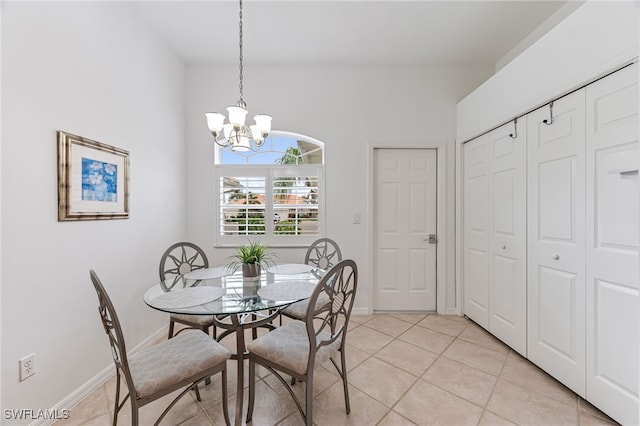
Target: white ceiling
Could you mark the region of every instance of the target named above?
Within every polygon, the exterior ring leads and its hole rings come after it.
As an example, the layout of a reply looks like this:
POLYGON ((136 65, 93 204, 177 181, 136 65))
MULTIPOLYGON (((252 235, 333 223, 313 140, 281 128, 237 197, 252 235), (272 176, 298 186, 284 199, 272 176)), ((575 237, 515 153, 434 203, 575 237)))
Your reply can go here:
MULTIPOLYGON (((567 9, 567 1, 459 1, 455 0, 443 1, 361 1, 300 0, 295 1, 244 0, 244 63, 279 64, 314 64, 319 63, 342 64, 494 64, 516 46, 532 42, 537 36, 534 30, 558 10, 556 16, 567 9)), ((148 23, 186 63, 211 63, 232 64, 238 62, 238 15, 239 5, 237 1, 155 1, 130 3, 143 21, 148 23)))

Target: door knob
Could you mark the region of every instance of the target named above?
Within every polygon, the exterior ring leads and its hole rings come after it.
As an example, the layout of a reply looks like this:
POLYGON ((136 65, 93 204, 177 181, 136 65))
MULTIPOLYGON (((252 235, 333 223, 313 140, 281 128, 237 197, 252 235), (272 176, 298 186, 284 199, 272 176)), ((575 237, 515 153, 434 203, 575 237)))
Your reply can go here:
POLYGON ((553 260, 559 260, 560 258, 561 257, 557 254, 554 254, 552 257, 553 260))
POLYGON ((502 245, 501 247, 504 251, 506 249, 506 245, 502 245))
POLYGON ((429 234, 427 241, 431 244, 435 244, 437 243, 437 239, 436 234, 429 234))

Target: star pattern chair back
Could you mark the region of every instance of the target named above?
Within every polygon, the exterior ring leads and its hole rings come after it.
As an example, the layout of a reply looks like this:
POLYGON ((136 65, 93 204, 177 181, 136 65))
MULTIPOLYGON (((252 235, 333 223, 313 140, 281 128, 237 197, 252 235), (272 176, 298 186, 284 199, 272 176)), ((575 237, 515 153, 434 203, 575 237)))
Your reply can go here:
POLYGON ((177 283, 182 281, 182 275, 197 269, 205 269, 209 267, 209 262, 205 253, 200 247, 193 243, 189 242, 178 242, 169 247, 163 254, 160 261, 159 270, 160 280, 164 282, 168 289, 173 288, 177 283))
MULTIPOLYGON (((342 256, 341 251, 338 245, 334 240, 327 238, 320 238, 312 243, 308 248, 305 255, 305 263, 309 265, 313 265, 326 271, 342 260, 342 256)), ((292 304, 281 311, 280 322, 282 326, 282 315, 293 319, 304 320, 307 310, 307 306, 310 300, 305 300, 292 304)), ((321 275, 312 270, 312 272, 315 276, 320 279, 321 275)))
POLYGON ((305 264, 311 264, 323 270, 327 270, 334 266, 337 263, 342 260, 342 256, 341 251, 338 245, 334 240, 327 238, 320 238, 312 243, 307 250, 305 257, 305 264))
POLYGON ((310 349, 309 354, 308 368, 312 369, 317 352, 326 346, 339 342, 341 350, 344 346, 347 328, 353 305, 356 291, 358 270, 355 262, 349 259, 341 261, 328 272, 318 284, 309 300, 305 322, 308 336, 310 349))
POLYGON ((227 403, 227 377, 226 362, 232 354, 223 346, 200 331, 192 331, 143 349, 132 355, 127 354, 123 332, 116 311, 110 298, 95 271, 91 270, 90 277, 98 297, 98 308, 102 323, 110 344, 112 355, 116 368, 116 392, 114 406, 113 425, 117 425, 118 413, 129 399, 131 408, 131 424, 137 426, 139 422, 139 409, 145 405, 173 392, 182 389, 159 416, 154 424, 158 425, 175 403, 191 390, 195 391, 197 401, 201 400, 197 385, 202 381, 208 380, 212 375, 221 372, 223 412, 226 424, 230 424, 227 403), (121 401, 120 397, 121 379, 123 375, 128 391, 121 401))
MULTIPOLYGON (((178 285, 185 286, 185 281, 183 275, 194 270, 201 269, 205 269, 209 267, 209 262, 205 253, 200 247, 193 243, 189 242, 178 242, 168 248, 161 257, 159 268, 159 274, 161 282, 167 292, 178 285)), ((209 335, 209 329, 213 328, 213 337, 216 338, 217 334, 212 315, 199 315, 171 314, 169 326, 168 338, 171 338, 184 330, 191 329, 200 329, 209 335), (182 324, 188 326, 174 333, 176 323, 182 324)))
POLYGON ((90 277, 96 291, 98 298, 98 309, 104 329, 108 337, 113 359, 117 370, 120 370, 126 381, 128 389, 133 389, 133 383, 131 380, 131 374, 128 363, 126 347, 121 326, 112 302, 94 270, 90 270, 90 277))
POLYGON ((305 320, 289 322, 247 344, 249 356, 249 396, 246 422, 251 422, 255 397, 255 365, 260 364, 272 373, 288 390, 306 424, 311 426, 313 418, 313 389, 314 367, 330 360, 342 378, 346 413, 350 412, 345 346, 349 321, 357 289, 358 273, 356 263, 352 260, 348 259, 339 262, 325 274, 316 286, 309 300, 305 320), (303 405, 292 388, 295 381, 290 383, 285 379, 285 375, 305 383, 305 404, 303 405), (340 352, 340 367, 332 356, 340 352))

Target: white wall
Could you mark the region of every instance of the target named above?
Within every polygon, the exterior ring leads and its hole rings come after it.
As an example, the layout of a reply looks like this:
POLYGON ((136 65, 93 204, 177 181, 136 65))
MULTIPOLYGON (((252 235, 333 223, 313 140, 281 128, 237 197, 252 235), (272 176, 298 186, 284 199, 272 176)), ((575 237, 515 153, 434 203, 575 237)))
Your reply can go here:
MULTIPOLYGON (((440 146, 447 150, 446 217, 451 218, 447 225, 448 235, 440 239, 446 243, 449 250, 446 258, 449 282, 442 284, 439 290, 447 292, 446 306, 450 311, 455 309, 454 264, 454 169, 455 105, 465 95, 491 74, 492 67, 349 66, 329 65, 301 66, 267 66, 247 65, 245 69, 245 95, 250 115, 261 112, 273 115, 273 129, 297 132, 325 142, 327 217, 327 236, 336 240, 340 244, 343 256, 355 259, 361 273, 355 309, 368 310, 371 289, 370 252, 369 170, 370 144, 389 146, 440 146), (362 224, 354 225, 351 221, 353 212, 362 212, 362 224)), ((188 218, 188 237, 207 250, 213 264, 226 264, 230 251, 213 247, 213 143, 204 119, 204 112, 222 110, 237 100, 237 66, 217 67, 193 66, 187 68, 188 218)), ((303 249, 281 249, 278 258, 284 261, 302 260, 304 253, 303 249)))
MULTIPOLYGON (((1 283, 2 271, 2 264, 1 260, 2 250, 2 244, 0 243, 0 380, 2 377, 2 370, 1 354, 3 353, 2 348, 2 305, 1 300, 3 299, 2 294, 2 287, 1 283)), ((2 199, 0 195, 0 242, 2 241, 2 199)), ((0 53, 0 95, 2 92, 2 56, 0 53)), ((0 102, 0 142, 2 139, 2 102, 0 102)), ((2 151, 0 148, 0 187, 2 182, 1 176, 2 168, 2 151)), ((2 6, 0 3, 0 36, 2 33, 2 6)), ((2 403, 2 392, 1 379, 0 381, 0 409, 4 407, 2 403)))
POLYGON ((508 64, 457 105, 457 141, 462 142, 526 112, 532 108, 547 102, 552 98, 575 88, 589 80, 604 73, 638 55, 640 3, 636 1, 600 1, 592 0, 583 5, 508 64))
POLYGON ((166 316, 148 309, 141 300, 145 290, 157 280, 157 264, 164 249, 186 233, 184 126, 184 66, 128 12, 128 5, 103 2, 2 2, 2 142, 1 163, 2 303, 2 408, 47 409, 55 406, 112 363, 108 343, 97 314, 97 299, 89 278, 88 269, 95 268, 118 308, 130 349, 168 322, 166 316), (57 152, 56 131, 60 129, 131 151, 130 219, 74 222, 57 222, 57 152), (23 382, 18 382, 18 359, 35 351, 37 374, 23 382))
POLYGON ((565 19, 577 9, 583 5, 588 0, 572 0, 565 3, 550 16, 545 20, 529 34, 520 41, 508 52, 496 62, 495 71, 498 71, 528 48, 540 38, 554 27, 565 19))

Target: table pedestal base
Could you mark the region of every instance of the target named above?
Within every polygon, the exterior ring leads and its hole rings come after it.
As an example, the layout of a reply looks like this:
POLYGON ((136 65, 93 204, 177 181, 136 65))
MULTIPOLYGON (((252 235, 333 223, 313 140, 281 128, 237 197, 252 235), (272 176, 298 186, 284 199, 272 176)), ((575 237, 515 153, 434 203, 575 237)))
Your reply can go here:
POLYGON ((214 316, 215 326, 225 330, 215 339, 219 342, 226 337, 235 333, 236 337, 236 353, 230 357, 237 361, 237 387, 236 400, 235 419, 234 424, 237 426, 242 424, 243 415, 244 371, 244 360, 248 355, 245 345, 245 330, 252 329, 252 339, 257 338, 257 327, 263 327, 272 330, 276 328, 272 323, 274 318, 280 313, 277 309, 258 319, 258 313, 233 313, 228 315, 230 322, 225 322, 221 321, 227 316, 214 316))

